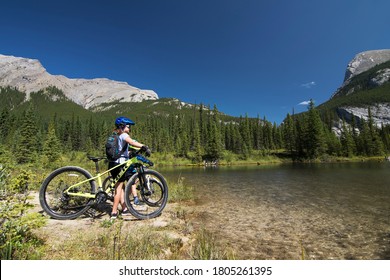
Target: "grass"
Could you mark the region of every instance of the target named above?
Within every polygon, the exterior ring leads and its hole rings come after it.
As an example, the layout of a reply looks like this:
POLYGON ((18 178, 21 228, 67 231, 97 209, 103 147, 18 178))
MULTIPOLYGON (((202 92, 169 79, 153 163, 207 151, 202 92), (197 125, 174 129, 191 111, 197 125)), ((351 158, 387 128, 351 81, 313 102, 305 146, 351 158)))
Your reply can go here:
POLYGON ((56 237, 43 231, 39 234, 46 236, 45 247, 42 254, 42 259, 59 260, 122 260, 126 259, 139 260, 181 259, 182 255, 180 251, 183 243, 180 238, 176 238, 168 234, 169 230, 151 226, 148 224, 137 224, 137 222, 131 222, 118 219, 113 222, 97 222, 90 225, 86 225, 84 229, 78 228, 80 227, 63 229, 63 232, 56 237))
POLYGON ((167 182, 169 187, 168 193, 169 192, 168 202, 180 202, 193 200, 195 199, 194 192, 194 188, 184 183, 184 177, 180 176, 176 182, 167 182))
POLYGON ((60 235, 50 238, 48 234, 43 231, 41 234, 46 236, 46 244, 42 252, 42 259, 59 260, 123 260, 127 259, 134 260, 182 260, 191 259, 202 260, 235 259, 234 252, 225 250, 222 246, 216 242, 216 237, 205 229, 193 230, 186 211, 180 207, 166 214, 172 217, 171 222, 163 227, 153 226, 148 222, 130 222, 118 219, 113 222, 105 220, 98 223, 94 223, 83 230, 79 228, 63 231, 60 235))
POLYGON ((192 251, 191 257, 195 260, 235 260, 235 252, 223 249, 222 250, 222 246, 218 245, 216 238, 212 233, 203 228, 197 232, 196 237, 192 251))

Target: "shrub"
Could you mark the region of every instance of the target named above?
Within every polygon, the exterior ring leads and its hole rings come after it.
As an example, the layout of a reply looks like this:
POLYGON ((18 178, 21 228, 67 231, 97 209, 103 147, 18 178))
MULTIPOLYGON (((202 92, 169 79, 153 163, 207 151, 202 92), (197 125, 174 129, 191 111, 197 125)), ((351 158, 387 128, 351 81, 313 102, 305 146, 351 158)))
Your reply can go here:
POLYGON ((44 217, 36 213, 28 213, 28 211, 33 205, 27 201, 29 200, 28 183, 32 173, 26 171, 22 171, 15 178, 11 178, 7 170, 4 166, 0 166, 0 249, 1 259, 38 259, 40 256, 40 246, 43 243, 34 235, 33 230, 44 225, 46 221, 44 217))

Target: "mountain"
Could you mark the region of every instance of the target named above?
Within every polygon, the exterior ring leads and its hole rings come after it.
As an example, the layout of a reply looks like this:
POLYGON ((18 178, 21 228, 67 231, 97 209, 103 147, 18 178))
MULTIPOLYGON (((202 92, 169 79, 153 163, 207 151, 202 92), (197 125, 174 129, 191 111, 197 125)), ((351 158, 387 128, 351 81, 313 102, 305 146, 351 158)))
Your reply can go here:
MULTIPOLYGON (((142 90, 121 82, 104 79, 70 79, 63 76, 49 74, 38 60, 18 57, 0 55, 0 90, 0 109, 6 107, 10 108, 26 106, 24 101, 34 99, 34 104, 49 115, 57 114, 70 116, 76 112, 81 115, 89 116, 93 112, 99 112, 100 117, 122 114, 136 115, 143 118, 151 114, 162 116, 176 115, 180 112, 189 115, 194 115, 194 109, 199 109, 200 106, 184 103, 176 99, 159 99, 157 94, 151 90, 142 90)), ((383 50, 371 50, 357 54, 348 64, 345 73, 345 78, 342 84, 331 97, 328 101, 318 106, 322 112, 333 112, 339 121, 335 123, 336 129, 341 127, 341 120, 351 121, 353 115, 357 119, 368 119, 370 109, 373 119, 378 126, 382 124, 390 125, 390 49, 383 50)), ((222 114, 222 120, 231 120, 235 118, 222 114)))
MULTIPOLYGON (((166 117, 180 114, 194 116, 194 110, 200 110, 200 105, 185 103, 175 98, 160 98, 153 90, 142 90, 129 85, 127 83, 114 81, 107 79, 70 79, 64 76, 49 74, 38 60, 11 56, 0 55, 0 111, 5 108, 14 109, 21 112, 27 109, 28 105, 26 101, 31 101, 41 118, 46 119, 58 115, 69 119, 74 115, 79 116, 83 119, 88 119, 92 116, 104 119, 110 119, 114 116, 120 115, 136 116, 137 120, 145 119, 150 115, 166 117)), ((221 118, 227 122, 236 118, 221 113, 221 118)), ((202 105, 203 110, 211 110, 208 106, 202 105)))
POLYGON ((340 120, 344 119, 348 122, 352 121, 352 115, 358 120, 363 119, 368 120, 370 110, 373 119, 377 126, 390 124, 390 49, 383 50, 371 50, 357 54, 348 64, 345 73, 345 78, 343 83, 330 98, 330 100, 317 107, 322 110, 334 111, 340 120))
MULTIPOLYGON (((390 50, 373 50, 360 53, 355 56, 348 64, 347 68, 345 72, 345 77, 342 86, 333 94, 332 98, 341 95, 347 95, 352 93, 356 90, 360 88, 350 87, 347 86, 352 82, 353 78, 360 74, 370 70, 376 66, 385 62, 390 61, 390 50), (349 92, 345 92, 345 88, 349 88, 349 92)), ((390 68, 378 69, 382 70, 375 74, 375 77, 371 77, 370 83, 374 86, 379 86, 389 81, 390 77, 390 68)))
POLYGON ((154 100, 158 99, 158 95, 152 90, 144 90, 131 86, 125 82, 114 81, 105 78, 87 79, 71 79, 61 75, 50 75, 38 60, 11 56, 0 55, 0 87, 10 87, 26 93, 26 98, 30 99, 30 93, 44 90, 49 87, 55 87, 61 90, 68 99, 85 108, 88 109, 98 106, 103 103, 118 102, 139 102, 145 100, 154 100))

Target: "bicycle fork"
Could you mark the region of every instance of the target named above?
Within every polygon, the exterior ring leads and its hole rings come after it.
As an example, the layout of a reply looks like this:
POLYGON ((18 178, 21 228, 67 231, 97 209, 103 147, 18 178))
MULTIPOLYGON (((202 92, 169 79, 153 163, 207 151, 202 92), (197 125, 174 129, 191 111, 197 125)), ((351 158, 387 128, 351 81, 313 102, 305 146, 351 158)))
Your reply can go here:
POLYGON ((150 182, 150 178, 147 174, 146 177, 144 171, 144 166, 141 165, 139 168, 139 175, 138 177, 140 182, 141 188, 141 194, 144 195, 151 195, 152 193, 152 191, 150 182))

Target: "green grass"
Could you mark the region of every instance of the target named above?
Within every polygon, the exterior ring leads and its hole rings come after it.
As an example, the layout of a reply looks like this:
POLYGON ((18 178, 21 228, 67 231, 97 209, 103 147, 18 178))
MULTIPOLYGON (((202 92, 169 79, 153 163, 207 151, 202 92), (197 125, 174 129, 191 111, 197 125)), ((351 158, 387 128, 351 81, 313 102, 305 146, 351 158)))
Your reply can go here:
POLYGON ((235 253, 230 250, 223 249, 221 245, 218 244, 215 235, 205 229, 201 229, 197 232, 196 237, 192 251, 191 257, 195 260, 232 260, 236 259, 235 253))

